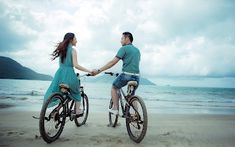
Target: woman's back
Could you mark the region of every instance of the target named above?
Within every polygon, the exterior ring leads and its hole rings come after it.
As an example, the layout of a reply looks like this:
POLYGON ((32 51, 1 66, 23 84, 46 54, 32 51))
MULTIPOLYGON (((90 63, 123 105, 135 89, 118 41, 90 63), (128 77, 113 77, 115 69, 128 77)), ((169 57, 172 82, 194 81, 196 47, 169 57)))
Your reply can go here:
POLYGON ((72 51, 73 49, 71 44, 69 44, 67 48, 66 57, 65 56, 64 60, 62 64, 61 59, 60 57, 59 63, 60 67, 64 67, 62 66, 69 67, 73 67, 72 58, 72 51))

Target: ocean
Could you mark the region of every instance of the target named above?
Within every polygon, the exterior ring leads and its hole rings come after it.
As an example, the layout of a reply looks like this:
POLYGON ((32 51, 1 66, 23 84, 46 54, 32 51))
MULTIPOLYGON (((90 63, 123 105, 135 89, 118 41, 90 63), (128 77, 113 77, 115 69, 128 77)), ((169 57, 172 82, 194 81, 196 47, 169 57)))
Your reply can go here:
MULTIPOLYGON (((199 87, 186 87, 168 86, 144 85, 140 85, 136 92, 136 94, 143 98, 149 113, 170 114, 235 114, 235 88, 221 88, 199 87)), ((51 82, 49 81, 27 80, 0 79, 0 111, 40 111, 43 101, 43 96, 51 82)), ((107 112, 108 107, 110 98, 110 92, 111 84, 105 83, 94 83, 86 82, 86 79, 82 79, 81 82, 89 99, 90 113, 95 112, 107 112)))

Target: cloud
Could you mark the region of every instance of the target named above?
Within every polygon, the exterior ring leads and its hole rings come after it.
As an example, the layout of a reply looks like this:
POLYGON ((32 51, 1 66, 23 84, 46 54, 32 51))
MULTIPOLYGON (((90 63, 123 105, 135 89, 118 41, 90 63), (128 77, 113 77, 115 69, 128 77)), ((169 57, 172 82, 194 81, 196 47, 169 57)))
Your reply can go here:
POLYGON ((149 52, 145 54, 142 58, 143 59, 142 66, 143 71, 149 71, 149 66, 154 67, 149 74, 152 74, 152 76, 157 76, 155 75, 162 76, 213 76, 217 77, 222 76, 235 76, 235 65, 233 64, 233 60, 235 51, 234 49, 234 45, 228 45, 220 44, 214 45, 214 42, 202 36, 187 39, 183 38, 178 38, 170 42, 163 45, 149 45, 142 48, 145 50, 149 50, 149 52), (148 67, 146 67, 144 63, 148 63, 148 67))
POLYGON ((1 32, 0 37, 0 51, 13 51, 26 48, 27 43, 34 40, 37 36, 37 31, 34 30, 39 26, 35 23, 34 24, 34 19, 32 15, 25 9, 17 5, 16 7, 12 7, 2 2, 1 1, 0 10, 2 11, 0 14, 0 22, 1 20, 0 27, 1 32))
MULTIPOLYGON (((155 77, 158 76, 235 76, 235 67, 233 63, 235 56, 235 15, 232 13, 235 8, 235 2, 231 1, 210 0, 206 1, 202 0, 178 0, 172 1, 168 0, 164 1, 157 0, 135 1, 134 0, 126 1, 105 0, 99 1, 94 0, 86 1, 81 0, 77 1, 71 0, 65 2, 52 0, 34 1, 29 1, 25 0, 20 3, 15 1, 9 1, 1 2, 0 9, 0 19, 2 23, 0 25, 1 32, 0 39, 0 53, 4 55, 12 57, 21 63, 39 72, 53 74, 56 70, 58 66, 57 61, 50 62, 50 53, 53 51, 55 43, 62 40, 63 36, 66 32, 74 32, 78 40, 78 58, 79 64, 89 68, 97 68, 113 58, 120 47, 120 41, 121 33, 128 30, 134 34, 134 43, 141 51, 141 72, 143 76, 155 77), (50 67, 46 66, 50 63, 50 67)), ((117 64, 119 65, 110 70, 121 71, 121 63, 117 64)))

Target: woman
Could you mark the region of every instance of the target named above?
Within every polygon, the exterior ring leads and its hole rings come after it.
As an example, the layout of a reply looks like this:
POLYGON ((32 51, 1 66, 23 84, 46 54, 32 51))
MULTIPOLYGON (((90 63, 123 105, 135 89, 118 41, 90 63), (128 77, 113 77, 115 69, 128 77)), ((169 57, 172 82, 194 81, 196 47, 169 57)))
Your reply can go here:
POLYGON ((58 43, 58 44, 56 48, 52 54, 52 60, 57 59, 55 58, 59 57, 59 68, 55 74, 55 75, 52 82, 44 96, 44 102, 48 99, 50 95, 56 92, 60 92, 59 86, 61 83, 66 84, 70 87, 70 90, 71 94, 76 102, 76 116, 78 116, 84 112, 79 111, 81 98, 80 91, 80 83, 74 71, 73 67, 74 67, 79 70, 86 72, 91 73, 91 71, 81 66, 77 63, 77 53, 75 49, 71 46, 76 46, 77 41, 75 35, 72 33, 66 33, 62 42, 58 43))

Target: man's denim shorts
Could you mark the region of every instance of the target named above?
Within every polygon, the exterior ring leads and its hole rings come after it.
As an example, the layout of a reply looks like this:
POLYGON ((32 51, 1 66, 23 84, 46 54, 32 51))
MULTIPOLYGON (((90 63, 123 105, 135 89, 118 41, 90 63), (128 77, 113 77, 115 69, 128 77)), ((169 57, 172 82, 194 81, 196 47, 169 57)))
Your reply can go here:
POLYGON ((139 76, 126 74, 122 73, 114 80, 113 85, 115 88, 120 89, 125 86, 126 86, 129 81, 136 81, 139 85, 139 76))

